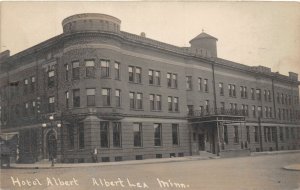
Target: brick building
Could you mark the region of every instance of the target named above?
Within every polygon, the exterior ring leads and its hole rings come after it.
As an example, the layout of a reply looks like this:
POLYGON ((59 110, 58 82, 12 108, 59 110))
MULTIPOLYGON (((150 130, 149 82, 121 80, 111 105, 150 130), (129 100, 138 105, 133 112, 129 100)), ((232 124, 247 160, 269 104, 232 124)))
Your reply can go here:
POLYGON ((55 143, 57 158, 60 162, 92 162, 91 153, 97 147, 99 161, 113 161, 195 155, 207 152, 223 156, 247 154, 252 151, 270 151, 294 149, 300 149, 300 120, 298 74, 290 72, 288 76, 271 72, 270 68, 262 66, 251 67, 226 60, 217 57, 217 39, 203 32, 190 41, 191 47, 178 47, 147 38, 144 33, 135 35, 120 30, 121 20, 108 15, 90 13, 70 16, 62 21, 63 33, 14 55, 10 56, 8 51, 1 53, 0 61, 1 117, 1 133, 19 132, 19 162, 33 162, 48 158, 50 138, 55 143), (55 127, 59 122, 62 127, 55 127), (53 120, 48 119, 53 115, 53 120))

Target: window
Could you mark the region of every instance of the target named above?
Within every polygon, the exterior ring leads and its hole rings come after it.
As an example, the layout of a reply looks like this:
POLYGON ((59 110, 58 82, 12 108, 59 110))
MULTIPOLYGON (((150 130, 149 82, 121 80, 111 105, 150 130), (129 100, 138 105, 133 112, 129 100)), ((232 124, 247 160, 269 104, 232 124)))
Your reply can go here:
POLYGON ((150 105, 150 109, 151 111, 155 110, 154 104, 155 106, 154 101, 154 94, 150 94, 149 97, 150 105))
POLYGON ((23 91, 24 89, 24 94, 27 94, 28 90, 28 79, 25 79, 24 82, 24 88, 23 91))
POLYGON ((141 83, 142 82, 141 77, 141 71, 142 73, 141 68, 137 67, 135 69, 136 81, 134 82, 139 83, 141 83))
POLYGON ((54 109, 55 97, 49 97, 48 111, 49 112, 51 113, 54 112, 54 109))
POLYGON ((225 102, 220 102, 220 106, 222 114, 224 114, 225 108, 225 102))
POLYGON ((280 95, 281 94, 277 93, 277 103, 280 104, 280 95))
POLYGON ((113 146, 116 147, 121 147, 121 123, 119 122, 114 122, 112 123, 113 125, 113 146))
POLYGON ((283 136, 283 127, 279 127, 279 135, 280 141, 284 141, 283 136))
POLYGON ((179 145, 179 137, 178 136, 179 132, 179 128, 178 124, 172 124, 172 144, 176 146, 177 145, 179 145))
POLYGON ((188 115, 193 115, 194 113, 194 106, 192 105, 187 105, 187 109, 188 115))
POLYGON ((236 97, 236 92, 235 85, 231 84, 228 85, 229 95, 231 97, 236 97))
POLYGON ((269 107, 269 117, 272 118, 273 116, 272 111, 272 107, 269 107))
POLYGON ((101 77, 109 77, 109 71, 110 73, 109 68, 109 60, 100 60, 101 70, 101 77))
POLYGON ((104 88, 102 90, 102 100, 103 106, 110 106, 110 89, 104 88))
POLYGON ((161 104, 162 106, 161 101, 161 95, 156 95, 156 110, 160 111, 162 108, 162 107, 161 104))
POLYGON ((173 101, 174 99, 174 111, 177 112, 179 111, 179 98, 178 97, 174 97, 173 101))
POLYGON ((69 65, 67 64, 65 64, 65 80, 68 81, 69 79, 69 65))
POLYGON ((208 87, 208 79, 204 79, 204 91, 207 92, 208 92, 209 88, 208 87))
POLYGON ((260 89, 256 89, 256 94, 257 100, 261 100, 261 90, 260 89))
POLYGON ((79 149, 84 149, 85 145, 84 138, 85 140, 84 135, 84 127, 83 123, 80 123, 78 127, 78 141, 79 149))
POLYGON ((258 115, 259 117, 263 117, 262 108, 262 106, 258 106, 257 109, 258 115))
POLYGON ((177 88, 177 83, 178 85, 177 80, 177 74, 172 74, 173 86, 173 88, 177 88))
POLYGON ((188 90, 192 90, 192 77, 190 76, 186 76, 186 89, 188 90))
POLYGON ((135 109, 135 102, 134 98, 135 94, 134 92, 130 92, 129 94, 130 102, 130 109, 135 109))
POLYGON ((55 73, 52 69, 52 71, 49 71, 48 74, 48 87, 50 88, 54 87, 54 81, 55 83, 54 79, 55 73))
POLYGON ((224 125, 224 141, 227 145, 228 143, 228 132, 227 125, 224 125))
POLYGON ((95 89, 94 88, 92 89, 86 89, 87 101, 87 106, 95 106, 95 89))
POLYGON ((32 101, 32 113, 35 114, 36 108, 36 102, 34 101, 32 101))
POLYGON ((103 148, 108 148, 109 146, 109 122, 107 121, 101 121, 100 124, 100 146, 103 148))
POLYGON ((239 135, 238 130, 238 126, 234 126, 234 143, 238 143, 239 141, 239 135))
POLYGON ((67 125, 67 141, 68 149, 70 150, 74 149, 74 129, 73 125, 67 125))
POLYGON ((120 63, 116 62, 115 62, 114 66, 115 70, 115 78, 116 80, 120 80, 120 63))
POLYGON ((267 90, 264 90, 264 100, 267 101, 268 99, 267 94, 267 90))
POLYGON ((161 146, 162 142, 161 144, 161 138, 162 140, 161 135, 161 131, 162 129, 161 124, 154 124, 154 146, 161 146))
POLYGON ((254 88, 251 88, 251 92, 250 90, 251 95, 251 99, 254 100, 255 99, 254 88))
POLYGON ((80 107, 80 90, 78 89, 74 89, 73 92, 73 107, 80 107))
POLYGON ((141 147, 142 145, 142 124, 140 123, 134 123, 133 125, 134 141, 134 147, 141 147))
POLYGON ((208 114, 209 112, 209 100, 206 100, 205 103, 205 109, 208 114))
POLYGON ((27 101, 24 105, 24 116, 27 116, 28 115, 29 103, 27 101))
POLYGON ((167 85, 170 89, 172 86, 172 84, 171 73, 167 73, 167 85))
POLYGON ((72 75, 73 81, 75 79, 79 79, 80 73, 79 62, 77 61, 73 62, 72 63, 72 75))
POLYGON ((250 130, 249 126, 246 126, 247 142, 250 143, 250 130))
POLYGON ((247 98, 247 87, 243 86, 240 86, 240 92, 241 98, 247 98))
POLYGON ((271 93, 269 89, 267 92, 268 101, 272 102, 271 101, 271 93))
POLYGON ((255 142, 259 142, 258 135, 259 134, 258 130, 258 126, 254 126, 254 138, 255 142))
POLYGON ((161 76, 160 71, 155 71, 155 81, 156 85, 160 85, 160 78, 161 76))
POLYGON ((86 73, 86 77, 89 78, 95 77, 95 64, 94 60, 87 60, 85 61, 86 73))
POLYGON ((35 90, 35 81, 36 81, 34 76, 32 76, 31 79, 31 92, 34 92, 35 90))
POLYGON ((65 102, 66 108, 69 108, 69 91, 66 91, 65 94, 65 102))
POLYGON ((121 90, 120 89, 116 89, 115 92, 115 103, 116 107, 121 107, 121 99, 120 94, 121 96, 121 90))
POLYGON ((168 111, 173 111, 172 97, 170 96, 168 96, 168 111))
POLYGON ((198 80, 198 91, 202 91, 202 78, 199 77, 198 80))
POLYGON ((170 88, 177 88, 177 74, 171 73, 167 73, 167 86, 170 88))
POLYGON ((153 86, 154 82, 154 71, 153 70, 149 70, 148 72, 149 78, 149 84, 152 84, 153 86))
POLYGON ((137 93, 137 98, 136 96, 137 100, 137 109, 143 109, 143 94, 141 93, 137 93))
POLYGON ((219 83, 219 87, 220 95, 223 96, 224 94, 224 87, 223 83, 219 83))
POLYGON ((128 67, 129 76, 129 80, 130 82, 134 82, 134 80, 133 67, 131 66, 128 67))

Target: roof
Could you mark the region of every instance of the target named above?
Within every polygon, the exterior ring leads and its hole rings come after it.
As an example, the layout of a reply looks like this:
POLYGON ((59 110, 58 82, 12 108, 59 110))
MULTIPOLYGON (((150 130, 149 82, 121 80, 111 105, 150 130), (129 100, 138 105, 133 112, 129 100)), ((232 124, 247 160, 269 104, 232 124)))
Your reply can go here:
POLYGON ((208 38, 218 40, 218 39, 204 32, 201 33, 191 40, 190 41, 190 42, 198 39, 208 38))

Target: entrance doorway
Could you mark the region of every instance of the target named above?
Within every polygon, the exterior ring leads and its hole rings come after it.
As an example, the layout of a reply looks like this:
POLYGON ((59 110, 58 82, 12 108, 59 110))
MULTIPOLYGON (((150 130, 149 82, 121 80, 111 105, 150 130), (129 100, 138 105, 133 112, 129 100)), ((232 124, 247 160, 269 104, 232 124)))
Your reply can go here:
POLYGON ((204 151, 205 149, 205 138, 204 134, 198 134, 198 143, 199 151, 204 151))
POLYGON ((52 129, 51 131, 48 132, 46 136, 46 144, 45 151, 46 149, 45 159, 47 159, 51 160, 52 158, 56 158, 57 152, 57 141, 55 133, 52 129))

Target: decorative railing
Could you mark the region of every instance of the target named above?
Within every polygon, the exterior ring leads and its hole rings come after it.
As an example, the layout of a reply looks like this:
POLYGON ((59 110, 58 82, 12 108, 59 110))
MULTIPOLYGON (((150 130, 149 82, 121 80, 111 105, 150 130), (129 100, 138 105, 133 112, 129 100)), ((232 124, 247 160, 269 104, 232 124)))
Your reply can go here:
POLYGON ((217 108, 219 109, 197 110, 196 110, 188 112, 188 117, 200 117, 213 116, 217 115, 230 116, 245 116, 247 115, 247 111, 243 110, 233 109, 227 109, 217 108))

